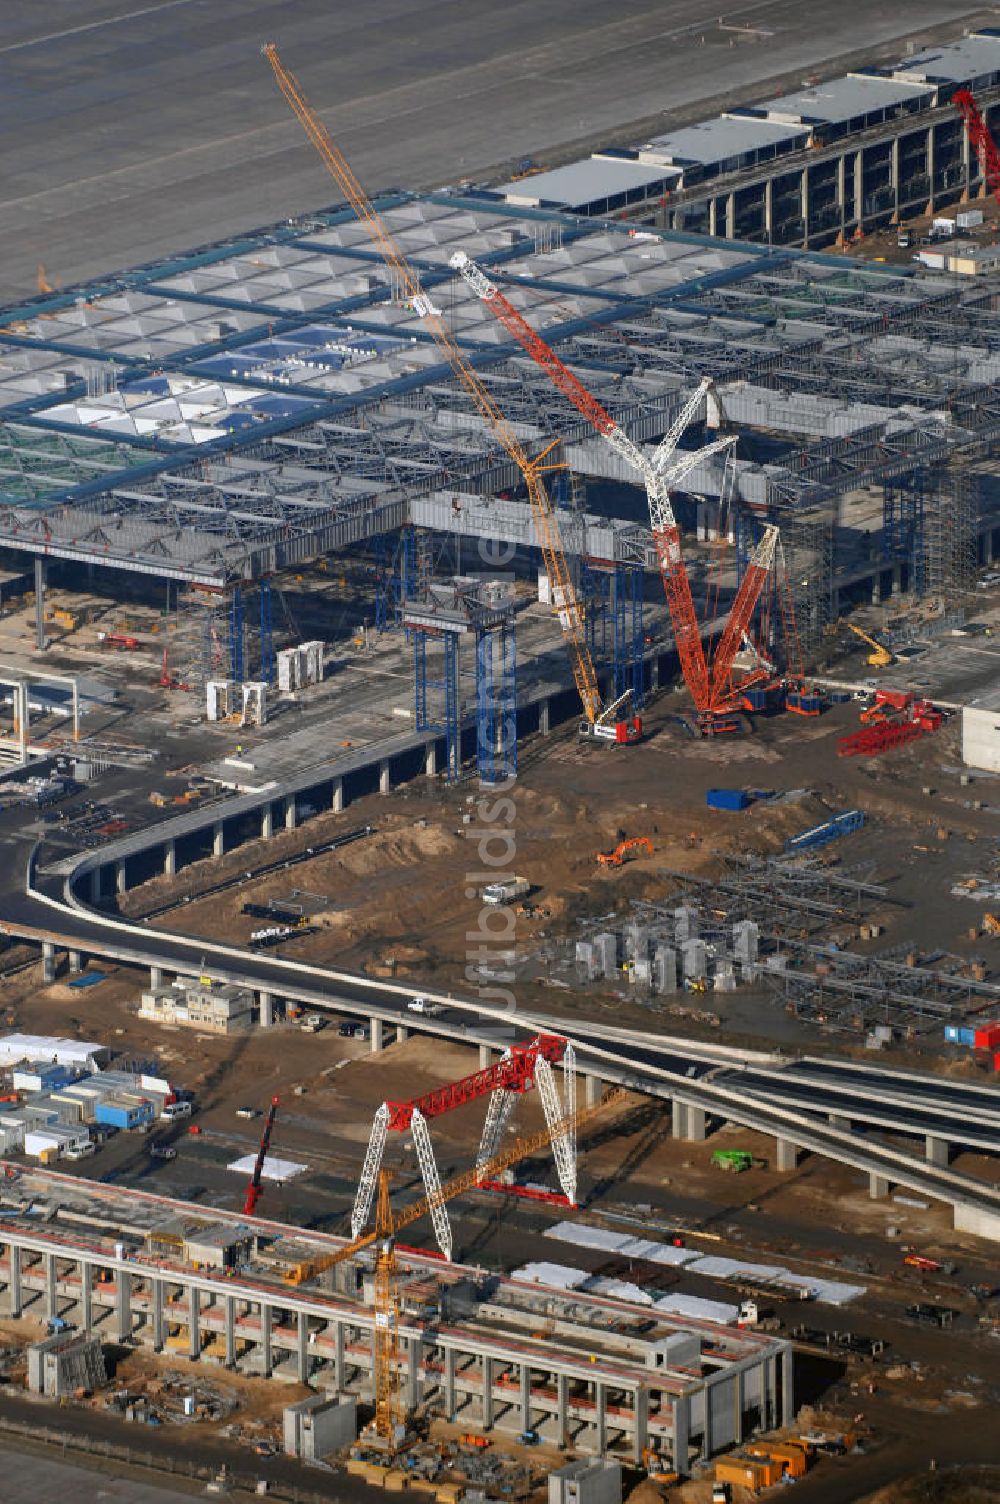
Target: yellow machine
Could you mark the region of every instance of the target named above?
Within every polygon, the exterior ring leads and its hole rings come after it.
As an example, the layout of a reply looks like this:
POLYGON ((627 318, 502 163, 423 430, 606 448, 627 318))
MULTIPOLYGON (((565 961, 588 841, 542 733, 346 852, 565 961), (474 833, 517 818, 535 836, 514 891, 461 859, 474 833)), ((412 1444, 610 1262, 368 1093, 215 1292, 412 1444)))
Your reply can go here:
POLYGON ((868 665, 874 668, 887 668, 895 661, 892 653, 872 636, 850 622, 844 623, 849 630, 873 649, 867 659, 868 665))

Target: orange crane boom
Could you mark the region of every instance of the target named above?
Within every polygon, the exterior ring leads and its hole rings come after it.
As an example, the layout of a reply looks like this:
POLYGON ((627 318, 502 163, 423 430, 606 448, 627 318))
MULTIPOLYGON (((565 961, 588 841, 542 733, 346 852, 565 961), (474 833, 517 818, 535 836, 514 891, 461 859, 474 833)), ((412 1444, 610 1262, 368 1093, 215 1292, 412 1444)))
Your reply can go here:
POLYGON ((340 150, 309 103, 294 76, 283 65, 273 42, 263 48, 280 88, 308 136, 388 266, 396 274, 427 329, 459 381, 471 397, 479 413, 524 477, 535 523, 537 538, 551 585, 552 599, 570 650, 573 675, 588 725, 598 725, 603 706, 596 673, 586 638, 585 623, 568 566, 557 520, 542 478, 547 469, 557 468, 543 463, 553 444, 531 459, 482 381, 467 361, 403 253, 340 150))

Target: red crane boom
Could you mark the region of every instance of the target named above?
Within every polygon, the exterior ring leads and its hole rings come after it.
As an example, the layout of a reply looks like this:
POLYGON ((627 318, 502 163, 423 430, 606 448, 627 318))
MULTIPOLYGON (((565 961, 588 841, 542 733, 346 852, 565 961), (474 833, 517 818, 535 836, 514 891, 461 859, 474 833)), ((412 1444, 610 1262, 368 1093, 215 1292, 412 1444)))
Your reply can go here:
POLYGON ((964 88, 955 93, 952 102, 963 118, 968 138, 980 161, 985 181, 994 197, 1000 202, 1000 155, 989 127, 972 93, 964 88))
POLYGON ((434 1089, 419 1098, 408 1101, 388 1101, 388 1130, 403 1132, 410 1130, 414 1110, 419 1110, 425 1118, 435 1117, 499 1090, 522 1093, 532 1086, 537 1060, 543 1058, 553 1064, 562 1060, 566 1050, 566 1040, 560 1036, 540 1035, 525 1045, 511 1045, 509 1056, 466 1077, 434 1089))
POLYGON ((248 1185, 242 1215, 249 1216, 254 1215, 256 1206, 261 1194, 261 1178, 274 1124, 277 1109, 279 1105, 279 1098, 276 1094, 271 1100, 262 1133, 251 1179, 248 1185))

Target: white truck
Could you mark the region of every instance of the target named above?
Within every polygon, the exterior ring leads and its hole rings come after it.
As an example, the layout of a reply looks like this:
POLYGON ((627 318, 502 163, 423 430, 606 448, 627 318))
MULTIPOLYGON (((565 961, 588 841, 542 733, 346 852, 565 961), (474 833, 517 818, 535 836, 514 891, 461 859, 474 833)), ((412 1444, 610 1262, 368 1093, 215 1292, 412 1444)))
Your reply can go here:
POLYGON ((493 906, 504 906, 530 894, 531 883, 519 875, 488 884, 482 891, 481 896, 483 903, 493 906))

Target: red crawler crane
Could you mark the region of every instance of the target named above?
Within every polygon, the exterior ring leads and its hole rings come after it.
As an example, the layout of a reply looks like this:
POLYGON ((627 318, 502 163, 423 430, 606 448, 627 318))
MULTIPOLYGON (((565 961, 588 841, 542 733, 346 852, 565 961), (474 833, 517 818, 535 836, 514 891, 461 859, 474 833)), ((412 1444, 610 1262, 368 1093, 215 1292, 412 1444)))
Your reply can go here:
POLYGON ((961 88, 954 94, 952 102, 962 116, 970 143, 978 156, 986 183, 994 197, 1000 202, 1000 155, 987 122, 971 92, 961 88))
POLYGON ((271 1099, 266 1118, 251 1179, 248 1185, 242 1215, 253 1216, 261 1193, 261 1178, 274 1124, 277 1109, 279 1105, 279 1097, 275 1095, 271 1099))

